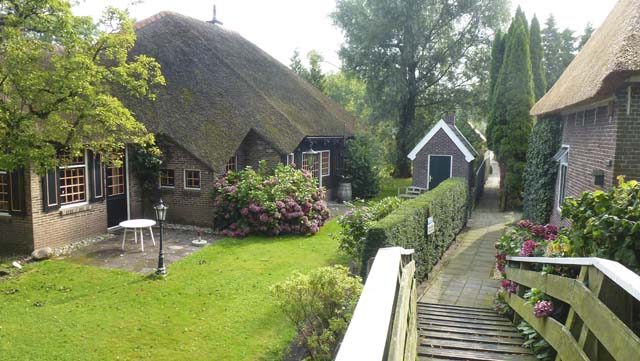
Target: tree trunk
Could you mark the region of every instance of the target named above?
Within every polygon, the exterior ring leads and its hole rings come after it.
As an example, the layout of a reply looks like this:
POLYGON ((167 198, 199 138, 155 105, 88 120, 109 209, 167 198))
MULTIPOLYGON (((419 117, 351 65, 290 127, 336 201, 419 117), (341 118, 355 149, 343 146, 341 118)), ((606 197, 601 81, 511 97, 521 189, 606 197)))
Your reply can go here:
POLYGON ((499 163, 500 169, 500 179, 499 186, 500 202, 500 206, 499 204, 500 211, 504 211, 506 210, 507 202, 507 194, 505 185, 505 181, 507 173, 506 169, 506 165, 503 161, 499 163))
POLYGON ((416 70, 416 65, 410 65, 407 70, 407 94, 402 99, 399 121, 399 128, 396 140, 397 150, 394 177, 399 178, 407 178, 411 176, 411 172, 410 161, 407 157, 413 146, 410 142, 411 128, 415 122, 417 97, 417 87, 415 74, 416 70))

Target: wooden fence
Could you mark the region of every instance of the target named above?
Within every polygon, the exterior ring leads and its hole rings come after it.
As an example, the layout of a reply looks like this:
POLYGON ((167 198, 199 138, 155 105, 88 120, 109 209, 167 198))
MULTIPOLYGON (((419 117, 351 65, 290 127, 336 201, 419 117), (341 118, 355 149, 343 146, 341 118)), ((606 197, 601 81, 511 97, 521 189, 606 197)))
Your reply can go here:
POLYGON ((336 361, 352 361, 356 360, 379 361, 387 360, 392 361, 406 360, 411 361, 416 360, 418 335, 417 334, 417 296, 415 275, 415 262, 412 256, 414 252, 398 247, 380 249, 377 253, 368 276, 363 290, 344 338, 337 354, 336 361))
POLYGON ((524 318, 558 353, 557 360, 569 361, 578 360, 640 360, 640 339, 633 330, 634 322, 638 323, 637 314, 640 298, 640 277, 617 262, 596 258, 554 258, 508 257, 509 265, 505 270, 507 279, 519 283, 518 292, 507 297, 508 303, 515 312, 515 324, 524 318), (533 306, 526 304, 523 296, 528 288, 538 288, 548 295, 567 304, 569 308, 568 316, 563 324, 552 318, 536 318, 533 313, 533 306), (560 266, 580 272, 576 279, 540 272, 540 268, 546 266, 560 266))

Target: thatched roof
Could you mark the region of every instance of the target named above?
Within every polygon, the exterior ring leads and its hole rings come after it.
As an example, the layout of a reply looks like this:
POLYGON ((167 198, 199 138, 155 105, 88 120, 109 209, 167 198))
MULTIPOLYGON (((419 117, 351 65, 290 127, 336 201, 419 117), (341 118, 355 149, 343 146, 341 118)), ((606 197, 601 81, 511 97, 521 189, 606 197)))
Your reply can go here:
POLYGON ((640 72, 640 0, 620 0, 606 19, 601 27, 597 29, 590 39, 552 88, 531 110, 531 114, 538 116, 545 114, 558 112, 571 107, 584 105, 607 97, 630 76, 640 72))
POLYGON ((167 85, 159 91, 156 101, 124 99, 137 119, 145 124, 150 131, 167 135, 213 169, 222 169, 249 132, 253 130, 283 154, 292 152, 306 136, 340 136, 353 134, 354 118, 340 106, 279 62, 238 34, 222 27, 174 13, 163 12, 136 24, 137 41, 131 55, 146 54, 154 58, 160 63, 167 85))

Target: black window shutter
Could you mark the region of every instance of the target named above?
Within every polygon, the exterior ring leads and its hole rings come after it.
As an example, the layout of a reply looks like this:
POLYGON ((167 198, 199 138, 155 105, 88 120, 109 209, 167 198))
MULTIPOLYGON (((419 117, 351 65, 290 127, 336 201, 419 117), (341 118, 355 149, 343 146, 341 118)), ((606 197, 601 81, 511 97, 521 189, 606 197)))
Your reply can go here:
POLYGON ((89 160, 88 164, 89 166, 89 174, 90 196, 90 202, 98 202, 104 200, 104 174, 100 154, 96 154, 90 151, 88 152, 89 160))
POLYGON ((42 177, 42 185, 43 195, 42 199, 44 212, 50 212, 56 210, 60 208, 59 189, 59 177, 58 172, 56 167, 56 169, 48 171, 46 175, 42 177))
POLYGON ((10 214, 20 215, 24 214, 26 209, 25 198, 26 198, 25 191, 25 174, 24 169, 18 169, 10 173, 10 182, 11 186, 10 197, 10 214))

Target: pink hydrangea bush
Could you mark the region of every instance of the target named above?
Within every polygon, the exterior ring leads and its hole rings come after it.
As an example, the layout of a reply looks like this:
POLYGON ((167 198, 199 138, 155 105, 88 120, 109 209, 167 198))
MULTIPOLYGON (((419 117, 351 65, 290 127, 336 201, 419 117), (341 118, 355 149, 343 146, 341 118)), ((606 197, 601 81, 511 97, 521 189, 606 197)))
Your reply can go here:
POLYGON ((540 300, 535 303, 534 308, 534 316, 537 318, 542 318, 547 317, 552 315, 554 310, 554 305, 552 301, 546 300, 540 300))
POLYGON ((271 235, 288 234, 316 234, 329 217, 329 211, 325 203, 325 194, 324 189, 318 187, 316 181, 308 172, 294 168, 290 166, 278 165, 272 175, 266 175, 255 171, 249 167, 244 170, 236 172, 230 172, 216 181, 213 192, 214 220, 215 227, 228 236, 235 237, 243 237, 254 233, 271 235))

